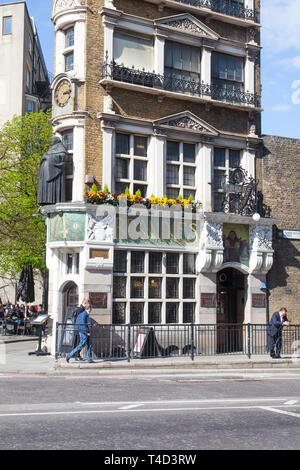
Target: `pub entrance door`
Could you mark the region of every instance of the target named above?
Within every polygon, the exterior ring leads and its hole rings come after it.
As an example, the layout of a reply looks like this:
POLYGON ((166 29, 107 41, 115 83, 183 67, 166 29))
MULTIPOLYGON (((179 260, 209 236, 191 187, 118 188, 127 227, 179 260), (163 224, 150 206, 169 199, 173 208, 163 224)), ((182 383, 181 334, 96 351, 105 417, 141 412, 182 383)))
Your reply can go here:
POLYGON ((245 275, 239 271, 233 268, 226 268, 219 272, 217 276, 217 352, 222 353, 227 353, 243 351, 243 328, 244 316, 245 294, 245 275))

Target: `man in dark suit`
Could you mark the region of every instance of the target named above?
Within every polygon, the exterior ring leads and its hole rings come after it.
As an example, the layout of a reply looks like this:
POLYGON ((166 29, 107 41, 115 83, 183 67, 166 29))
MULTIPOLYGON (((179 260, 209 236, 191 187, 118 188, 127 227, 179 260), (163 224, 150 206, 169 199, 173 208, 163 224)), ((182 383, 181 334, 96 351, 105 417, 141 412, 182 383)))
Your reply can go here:
POLYGON ((287 318, 287 309, 283 307, 278 311, 273 314, 270 322, 267 328, 268 340, 268 347, 271 357, 276 359, 281 357, 280 354, 282 342, 282 330, 284 325, 289 326, 290 324, 287 318), (273 350, 276 349, 276 352, 273 350))

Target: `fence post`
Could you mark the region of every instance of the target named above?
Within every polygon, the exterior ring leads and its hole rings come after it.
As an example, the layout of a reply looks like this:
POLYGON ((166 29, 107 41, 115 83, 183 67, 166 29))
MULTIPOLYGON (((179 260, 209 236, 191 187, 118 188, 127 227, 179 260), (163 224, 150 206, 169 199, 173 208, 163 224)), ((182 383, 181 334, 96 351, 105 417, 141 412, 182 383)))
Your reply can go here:
POLYGON ((59 325, 57 321, 56 324, 56 331, 55 346, 55 360, 57 363, 58 359, 58 327, 59 325))
POLYGON ((194 358, 194 325, 192 322, 191 327, 191 359, 193 362, 194 358))
POLYGON ((250 344, 251 336, 250 338, 251 325, 249 322, 247 325, 247 352, 249 360, 251 357, 251 342, 250 344))
POLYGON ((127 361, 130 362, 131 350, 131 326, 130 324, 126 325, 128 326, 127 337, 128 348, 127 353, 127 361))

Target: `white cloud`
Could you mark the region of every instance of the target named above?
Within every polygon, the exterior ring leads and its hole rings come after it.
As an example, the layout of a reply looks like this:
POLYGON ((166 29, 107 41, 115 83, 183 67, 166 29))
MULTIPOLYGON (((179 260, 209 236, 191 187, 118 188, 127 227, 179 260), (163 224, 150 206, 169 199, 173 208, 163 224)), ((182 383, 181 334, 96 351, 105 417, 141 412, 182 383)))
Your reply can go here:
POLYGON ((263 45, 267 52, 273 55, 279 54, 289 49, 294 48, 299 50, 300 40, 300 30, 299 26, 300 22, 300 15, 299 0, 263 0, 261 7, 261 22, 263 26, 262 33, 263 45))
POLYGON ((296 56, 282 59, 278 61, 278 63, 279 65, 289 69, 293 68, 297 69, 300 68, 300 55, 298 55, 296 56))
POLYGON ((281 112, 286 112, 290 110, 291 110, 292 107, 290 105, 286 105, 282 104, 284 105, 276 105, 271 108, 272 111, 281 112))

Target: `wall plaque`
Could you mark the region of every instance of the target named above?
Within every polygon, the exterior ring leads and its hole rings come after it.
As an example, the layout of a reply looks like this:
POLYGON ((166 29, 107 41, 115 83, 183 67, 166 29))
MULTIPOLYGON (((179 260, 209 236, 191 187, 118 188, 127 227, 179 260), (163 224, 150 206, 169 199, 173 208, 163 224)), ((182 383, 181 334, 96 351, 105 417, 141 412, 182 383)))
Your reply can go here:
POLYGON ((266 298, 265 294, 252 294, 252 307, 255 308, 265 308, 266 306, 266 298))
POLYGON ((99 308, 106 309, 107 307, 107 293, 90 292, 89 294, 89 298, 92 306, 92 308, 97 309, 101 309, 99 308))
POLYGON ((201 301, 201 307, 211 308, 215 308, 216 306, 216 294, 212 293, 201 293, 201 298, 200 303, 201 301))

